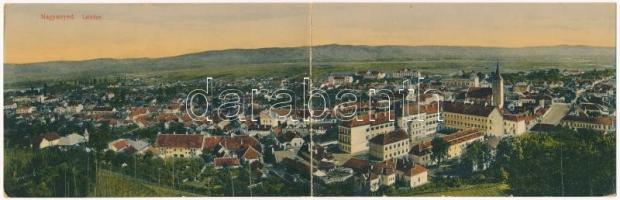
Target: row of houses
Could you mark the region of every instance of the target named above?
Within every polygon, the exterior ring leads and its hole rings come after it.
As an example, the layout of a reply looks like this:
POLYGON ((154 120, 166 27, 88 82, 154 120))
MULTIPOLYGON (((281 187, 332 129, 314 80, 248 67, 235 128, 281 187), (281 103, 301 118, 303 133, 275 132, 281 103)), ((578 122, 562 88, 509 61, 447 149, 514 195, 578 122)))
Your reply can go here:
POLYGON ((254 162, 262 162, 263 157, 261 152, 263 148, 257 139, 253 137, 245 135, 239 136, 210 136, 195 134, 159 134, 155 142, 154 146, 157 150, 159 156, 163 158, 200 158, 204 153, 214 156, 214 164, 216 168, 227 167, 238 167, 240 163, 246 163, 250 164, 254 162))

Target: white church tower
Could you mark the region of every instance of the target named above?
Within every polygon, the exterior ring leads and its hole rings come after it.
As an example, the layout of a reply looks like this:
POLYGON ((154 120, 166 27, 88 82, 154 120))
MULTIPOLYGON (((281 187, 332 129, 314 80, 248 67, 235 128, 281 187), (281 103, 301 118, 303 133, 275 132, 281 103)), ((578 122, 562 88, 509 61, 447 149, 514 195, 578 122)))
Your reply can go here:
POLYGON ((504 84, 503 79, 500 73, 499 61, 497 61, 495 76, 495 77, 494 81, 492 85, 493 99, 493 105, 498 107, 503 110, 504 102, 504 84))

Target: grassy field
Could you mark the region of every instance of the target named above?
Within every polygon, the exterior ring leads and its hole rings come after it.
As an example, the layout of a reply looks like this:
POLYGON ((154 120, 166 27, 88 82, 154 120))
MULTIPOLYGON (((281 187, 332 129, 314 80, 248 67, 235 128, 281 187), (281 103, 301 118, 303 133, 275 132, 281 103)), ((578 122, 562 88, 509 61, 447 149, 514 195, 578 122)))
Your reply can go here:
POLYGON ((506 190, 508 189, 508 185, 504 184, 494 183, 495 184, 490 184, 470 185, 464 186, 457 188, 449 188, 443 191, 428 192, 424 191, 420 191, 416 192, 414 189, 412 196, 507 196, 506 190))
MULTIPOLYGON (((251 64, 204 67, 198 66, 167 69, 139 70, 132 70, 125 72, 79 72, 69 71, 61 76, 36 71, 18 74, 5 73, 9 78, 4 81, 4 88, 21 88, 40 85, 51 82, 58 81, 87 80, 95 77, 100 78, 110 78, 127 75, 133 76, 152 77, 166 81, 187 80, 205 77, 211 77, 221 79, 263 78, 284 77, 306 77, 310 70, 307 62, 295 62, 293 63, 251 64)), ((495 68, 495 62, 491 59, 469 59, 447 58, 443 59, 404 60, 384 61, 351 61, 314 63, 312 71, 314 80, 326 80, 328 74, 338 72, 354 73, 365 70, 382 70, 387 72, 399 70, 403 68, 409 68, 432 74, 447 74, 454 73, 460 70, 482 72, 492 72, 495 68)), ((561 60, 530 59, 513 59, 501 60, 502 69, 503 73, 510 72, 525 71, 537 69, 600 69, 612 67, 606 61, 565 59, 561 60)))
POLYGON ((105 170, 99 170, 97 175, 98 183, 90 192, 89 196, 94 197, 143 197, 147 196, 156 197, 168 197, 191 196, 197 196, 196 194, 175 190, 155 185, 141 180, 135 179, 105 170))

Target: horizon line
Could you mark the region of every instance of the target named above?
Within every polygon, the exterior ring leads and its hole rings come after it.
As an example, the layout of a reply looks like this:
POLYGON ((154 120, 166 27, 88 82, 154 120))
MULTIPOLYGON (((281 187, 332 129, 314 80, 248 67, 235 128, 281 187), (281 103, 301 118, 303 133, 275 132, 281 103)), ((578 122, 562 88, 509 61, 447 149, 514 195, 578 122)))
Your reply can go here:
MULTIPOLYGON (((170 58, 194 54, 229 51, 240 50, 252 50, 271 49, 294 48, 306 48, 310 46, 305 45, 303 46, 280 46, 252 48, 235 48, 217 49, 198 51, 182 53, 168 56, 152 57, 145 56, 143 57, 103 57, 79 59, 57 60, 49 60, 30 62, 15 62, 11 63, 5 62, 4 65, 18 65, 39 64, 57 62, 84 62, 98 60, 121 60, 144 59, 157 59, 170 58)), ((599 46, 579 44, 564 44, 550 45, 528 46, 511 47, 509 46, 494 46, 472 45, 400 45, 392 44, 378 45, 356 44, 329 43, 329 44, 314 45, 314 47, 329 46, 348 46, 371 47, 459 47, 482 48, 493 48, 510 49, 533 48, 556 47, 580 47, 603 48, 617 48, 614 46, 599 46)))

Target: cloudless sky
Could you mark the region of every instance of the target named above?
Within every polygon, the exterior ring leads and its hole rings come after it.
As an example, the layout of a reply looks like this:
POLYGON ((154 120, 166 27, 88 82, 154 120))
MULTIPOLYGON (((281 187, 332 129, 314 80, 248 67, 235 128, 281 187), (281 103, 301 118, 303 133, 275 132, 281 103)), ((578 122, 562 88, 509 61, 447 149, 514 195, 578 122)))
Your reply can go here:
POLYGON ((524 4, 483 4, 479 3, 407 4, 403 3, 363 4, 313 4, 310 11, 310 4, 269 4, 71 4, 8 4, 5 10, 5 63, 27 63, 60 60, 81 60, 99 58, 163 57, 202 51, 239 48, 310 46, 310 29, 309 16, 312 12, 312 44, 405 45, 456 45, 514 47, 560 45, 583 45, 615 47, 615 5, 611 3, 582 4, 570 3, 524 4), (75 20, 51 21, 42 19, 40 15, 67 15, 74 14, 75 20), (101 15, 101 20, 82 20, 81 15, 101 15))

